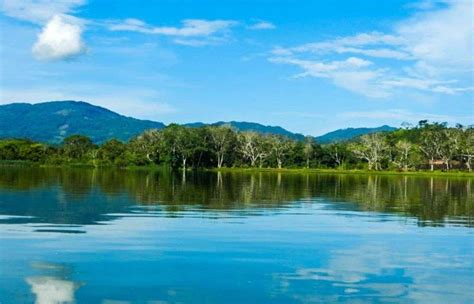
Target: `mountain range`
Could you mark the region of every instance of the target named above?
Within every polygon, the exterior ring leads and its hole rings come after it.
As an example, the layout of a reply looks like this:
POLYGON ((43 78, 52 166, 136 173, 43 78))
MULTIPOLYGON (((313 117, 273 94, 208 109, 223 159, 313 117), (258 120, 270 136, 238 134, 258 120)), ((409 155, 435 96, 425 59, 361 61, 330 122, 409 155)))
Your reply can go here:
MULTIPOLYGON (((126 141, 148 129, 160 129, 166 127, 163 123, 124 116, 104 108, 80 101, 52 101, 35 104, 23 103, 14 103, 0 106, 0 138, 28 138, 33 140, 55 144, 61 143, 65 137, 75 134, 80 134, 88 136, 96 143, 100 143, 112 138, 126 141)), ((228 124, 241 131, 254 131, 267 134, 283 135, 296 140, 304 140, 304 135, 291 132, 279 126, 266 126, 258 123, 233 121, 227 122, 221 121, 210 124, 199 122, 183 124, 188 127, 199 127, 207 125, 221 125, 228 124)), ((347 140, 367 133, 396 130, 389 126, 382 126, 377 128, 351 128, 337 130, 315 138, 319 143, 328 143, 347 140)))
POLYGON ((328 143, 346 141, 359 136, 372 133, 393 131, 398 129, 387 125, 382 126, 373 128, 353 128, 339 129, 325 134, 316 138, 318 142, 323 144, 328 143))

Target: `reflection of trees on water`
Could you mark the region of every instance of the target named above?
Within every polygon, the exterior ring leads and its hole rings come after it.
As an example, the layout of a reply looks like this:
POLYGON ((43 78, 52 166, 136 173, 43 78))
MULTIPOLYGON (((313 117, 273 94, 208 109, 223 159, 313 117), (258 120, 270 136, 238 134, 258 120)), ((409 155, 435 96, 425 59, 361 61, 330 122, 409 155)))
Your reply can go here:
MULTIPOLYGON (((334 181, 334 187, 330 190, 323 186, 318 189, 319 195, 327 197, 332 200, 352 202, 356 203, 355 208, 368 211, 391 212, 399 213, 409 216, 415 216, 425 224, 439 224, 449 218, 454 221, 456 217, 468 226, 473 226, 474 208, 474 197, 472 189, 472 179, 395 176, 358 176, 354 175, 350 176, 341 175, 329 177, 334 181)), ((334 205, 335 209, 342 206, 334 205)))
POLYGON ((129 207, 133 205, 157 205, 170 213, 186 209, 194 206, 203 210, 235 210, 257 208, 280 208, 300 199, 323 198, 338 203, 330 204, 328 208, 388 212, 417 217, 422 224, 442 224, 445 220, 459 221, 459 224, 473 226, 474 198, 471 178, 440 178, 400 176, 329 174, 286 174, 266 172, 254 173, 235 173, 189 172, 184 175, 180 172, 158 171, 131 171, 109 170, 25 168, 0 168, 0 195, 6 196, 18 194, 15 204, 5 199, 0 202, 0 210, 1 214, 36 216, 39 222, 46 222, 72 224, 89 224, 114 218, 105 214, 129 212, 129 207), (38 197, 32 197, 29 190, 34 190, 38 197))

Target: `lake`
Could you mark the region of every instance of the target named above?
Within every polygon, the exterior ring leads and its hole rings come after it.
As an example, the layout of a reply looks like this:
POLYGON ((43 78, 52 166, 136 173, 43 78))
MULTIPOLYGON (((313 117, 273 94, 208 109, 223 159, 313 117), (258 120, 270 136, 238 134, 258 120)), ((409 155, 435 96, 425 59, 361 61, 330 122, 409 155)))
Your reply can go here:
POLYGON ((318 303, 339 302, 362 303, 473 303, 474 297, 474 178, 460 178, 333 174, 225 173, 205 172, 185 173, 109 170, 0 167, 0 303, 207 303, 318 303))

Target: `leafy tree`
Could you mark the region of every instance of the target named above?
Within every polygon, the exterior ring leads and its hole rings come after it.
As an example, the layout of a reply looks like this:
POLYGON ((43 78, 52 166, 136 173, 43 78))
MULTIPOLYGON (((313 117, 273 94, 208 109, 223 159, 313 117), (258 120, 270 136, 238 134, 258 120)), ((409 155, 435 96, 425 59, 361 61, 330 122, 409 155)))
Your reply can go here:
POLYGON ((126 145, 120 141, 115 139, 111 139, 103 144, 99 149, 98 152, 98 156, 101 160, 112 163, 113 164, 121 164, 124 159, 124 157, 126 149, 126 145))
POLYGON ((144 132, 138 136, 130 140, 128 144, 128 149, 135 164, 140 165, 152 163, 158 163, 160 158, 159 155, 160 148, 160 144, 163 139, 162 133, 156 129, 151 129, 144 132))
POLYGON ((80 135, 73 135, 64 139, 63 146, 65 156, 71 159, 82 159, 95 147, 92 141, 89 137, 80 135))

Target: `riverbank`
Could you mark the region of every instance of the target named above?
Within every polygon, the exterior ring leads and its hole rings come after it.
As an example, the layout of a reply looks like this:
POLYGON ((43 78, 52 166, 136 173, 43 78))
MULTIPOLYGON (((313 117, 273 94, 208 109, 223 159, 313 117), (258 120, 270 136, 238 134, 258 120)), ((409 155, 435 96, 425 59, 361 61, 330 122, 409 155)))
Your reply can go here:
MULTIPOLYGON (((447 172, 438 170, 434 171, 410 171, 406 172, 400 171, 374 171, 355 169, 338 169, 296 168, 284 168, 280 169, 276 168, 241 168, 233 167, 231 168, 216 168, 198 169, 197 171, 219 172, 232 173, 273 173, 296 174, 349 174, 372 175, 387 175, 437 177, 463 177, 474 178, 474 172, 458 171, 451 171, 447 172)), ((42 164, 26 161, 0 161, 0 166, 29 167, 52 168, 74 168, 105 169, 118 168, 114 166, 94 166, 90 164, 76 163, 56 165, 46 164, 42 164)), ((169 167, 154 165, 148 165, 144 166, 129 166, 118 169, 133 171, 152 171, 169 170, 169 167)), ((188 169, 188 171, 192 171, 194 169, 188 169)))
MULTIPOLYGON (((304 168, 284 168, 280 169, 274 168, 237 168, 216 168, 198 169, 197 171, 219 172, 232 173, 273 173, 296 174, 350 174, 373 175, 389 175, 418 176, 453 177, 465 177, 474 178, 474 172, 458 171, 451 171, 447 172, 438 170, 434 171, 410 171, 406 172, 400 171, 374 171, 354 169, 349 170, 345 169, 320 169, 312 168, 308 169, 304 168)), ((41 164, 25 161, 0 161, 0 166, 27 167, 52 168, 76 168, 103 169, 118 168, 114 166, 94 166, 90 164, 77 163, 57 165, 41 164)), ((151 171, 170 170, 167 166, 148 165, 146 166, 129 166, 119 169, 123 170, 136 171, 151 171)), ((188 171, 192 171, 194 169, 188 169, 188 171)))
POLYGON ((273 168, 214 168, 212 169, 206 169, 207 171, 220 172, 246 172, 250 173, 269 172, 281 173, 306 174, 351 174, 374 175, 391 175, 424 176, 438 176, 445 177, 449 176, 456 177, 467 177, 474 178, 474 172, 458 171, 448 171, 450 172, 435 170, 437 171, 406 171, 408 172, 400 171, 375 171, 352 169, 353 170, 341 169, 337 169, 295 168, 283 168, 281 169, 273 168))

